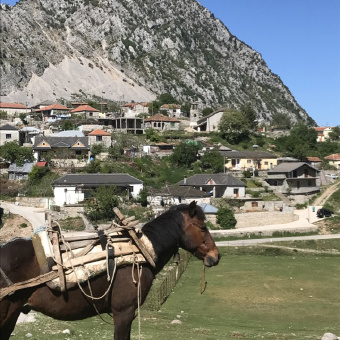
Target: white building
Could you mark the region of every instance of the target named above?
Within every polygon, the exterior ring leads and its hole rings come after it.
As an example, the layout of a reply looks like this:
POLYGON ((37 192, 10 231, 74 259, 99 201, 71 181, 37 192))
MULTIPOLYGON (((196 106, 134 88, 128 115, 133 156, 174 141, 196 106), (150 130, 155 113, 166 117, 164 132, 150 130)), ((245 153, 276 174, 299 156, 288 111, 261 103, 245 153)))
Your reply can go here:
POLYGON ((60 178, 52 183, 54 194, 54 201, 56 205, 61 206, 73 204, 76 204, 83 201, 90 196, 91 192, 98 187, 103 186, 115 186, 117 190, 117 194, 122 193, 129 193, 133 198, 137 198, 143 188, 143 182, 134 177, 127 174, 116 174, 68 174, 60 178))

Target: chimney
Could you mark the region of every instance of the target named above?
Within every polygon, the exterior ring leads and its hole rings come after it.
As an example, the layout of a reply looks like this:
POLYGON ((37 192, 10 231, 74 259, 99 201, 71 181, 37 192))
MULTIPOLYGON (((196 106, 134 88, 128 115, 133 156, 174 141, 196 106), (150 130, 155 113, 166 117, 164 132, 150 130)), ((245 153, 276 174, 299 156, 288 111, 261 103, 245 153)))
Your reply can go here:
POLYGON ((184 176, 184 181, 183 181, 185 185, 187 182, 187 178, 188 177, 184 176))

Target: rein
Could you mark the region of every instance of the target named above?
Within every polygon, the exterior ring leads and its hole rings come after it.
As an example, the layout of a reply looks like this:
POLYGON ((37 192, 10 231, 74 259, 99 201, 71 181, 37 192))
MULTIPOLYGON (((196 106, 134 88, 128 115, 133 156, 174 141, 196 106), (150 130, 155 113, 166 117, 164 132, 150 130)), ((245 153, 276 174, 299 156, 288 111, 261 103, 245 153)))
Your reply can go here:
POLYGON ((203 266, 200 278, 200 292, 202 295, 205 291, 207 286, 207 282, 205 276, 205 266, 203 263, 203 266), (204 288, 203 285, 203 280, 204 282, 204 288))

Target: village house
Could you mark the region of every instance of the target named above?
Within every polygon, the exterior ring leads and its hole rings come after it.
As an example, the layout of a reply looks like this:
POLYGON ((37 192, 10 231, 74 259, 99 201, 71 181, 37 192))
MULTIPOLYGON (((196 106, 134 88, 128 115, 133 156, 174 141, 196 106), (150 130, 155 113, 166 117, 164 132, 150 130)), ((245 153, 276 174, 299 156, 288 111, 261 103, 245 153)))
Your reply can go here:
POLYGON ((325 157, 325 161, 326 159, 328 163, 333 166, 337 169, 340 169, 340 153, 335 153, 337 154, 332 154, 325 157))
POLYGON ((307 157, 307 160, 308 164, 309 164, 315 168, 318 169, 321 167, 322 160, 318 157, 307 157))
POLYGON ((11 142, 15 141, 19 142, 19 128, 16 127, 9 124, 5 124, 5 125, 0 126, 0 146, 4 145, 7 142, 11 142))
POLYGON ((143 122, 143 118, 135 117, 127 118, 129 117, 117 117, 115 118, 107 119, 105 120, 105 124, 110 124, 115 131, 120 132, 134 134, 143 134, 144 132, 143 122))
POLYGON ((43 107, 39 109, 36 109, 32 112, 36 115, 37 114, 41 114, 42 116, 42 121, 45 122, 53 122, 57 120, 70 118, 71 116, 69 112, 70 110, 66 107, 60 104, 56 103, 57 104, 52 104, 48 106, 43 107))
POLYGON ((317 132, 318 136, 317 137, 317 142, 325 142, 329 137, 329 133, 332 132, 333 127, 314 127, 314 128, 317 132))
POLYGON ((61 206, 73 204, 77 204, 84 201, 91 196, 93 190, 101 186, 113 186, 117 189, 117 193, 125 193, 133 198, 137 198, 143 188, 143 182, 132 176, 122 173, 115 173, 113 174, 67 174, 52 183, 54 194, 54 201, 57 206, 61 206))
POLYGON ((282 163, 278 165, 272 170, 268 172, 268 177, 266 178, 266 182, 277 191, 285 194, 296 195, 302 195, 313 194, 319 192, 320 188, 317 184, 318 175, 319 171, 310 165, 304 162, 297 162, 293 163, 282 163))
POLYGON ((245 191, 246 187, 245 183, 235 178, 229 174, 220 173, 216 174, 197 174, 187 178, 185 178, 177 184, 183 186, 190 186, 210 194, 214 198, 227 197, 236 198, 240 198, 245 197, 245 191))
POLYGON ((170 117, 177 118, 181 118, 181 106, 176 104, 163 104, 160 108, 159 110, 161 114, 167 115, 170 117))
POLYGON ((144 119, 144 129, 152 129, 160 131, 171 130, 179 130, 180 126, 180 121, 176 118, 171 118, 159 113, 155 115, 144 119))
POLYGON ((256 169, 259 170, 270 170, 274 168, 277 164, 277 156, 274 155, 267 152, 259 151, 219 151, 225 158, 225 165, 227 169, 232 171, 235 170, 248 170, 252 171, 256 169))
POLYGON ((110 147, 112 143, 111 138, 111 134, 107 132, 100 129, 95 129, 88 134, 89 142, 90 147, 95 144, 101 144, 106 148, 110 147))
POLYGON ((34 156, 37 161, 49 161, 53 163, 56 167, 84 166, 89 159, 90 153, 90 147, 88 143, 88 137, 82 137, 74 136, 70 137, 62 136, 37 136, 34 140, 33 148, 34 156))
POLYGON ((36 163, 32 162, 27 162, 20 166, 14 163, 10 164, 9 168, 8 169, 8 179, 11 180, 28 180, 29 173, 31 172, 34 166, 41 167, 45 167, 47 166, 47 162, 38 162, 36 163))
POLYGON ((175 145, 162 142, 158 143, 155 143, 143 146, 143 151, 145 155, 157 156, 158 157, 168 156, 172 154, 173 152, 174 146, 175 145))
POLYGON ((26 106, 22 104, 18 103, 12 103, 0 102, 0 111, 2 111, 6 112, 8 117, 13 117, 22 113, 28 114, 31 110, 26 106))
POLYGON ((148 114, 148 107, 146 102, 141 102, 143 103, 127 103, 121 106, 122 113, 123 115, 122 116, 126 118, 133 118, 141 114, 148 114))
POLYGON ((81 115, 84 119, 88 119, 92 118, 93 119, 97 119, 101 117, 100 112, 100 111, 86 104, 87 105, 81 105, 77 107, 70 111, 72 115, 73 114, 76 114, 81 115))
POLYGON ((174 186, 167 186, 160 189, 148 189, 148 195, 147 199, 148 203, 152 206, 159 206, 168 207, 174 205, 181 204, 188 204, 194 200, 198 202, 198 204, 205 203, 210 203, 210 195, 202 191, 190 186, 186 187, 187 186, 172 185, 174 186))
POLYGON ((202 117, 199 119, 197 121, 195 129, 198 131, 203 132, 201 131, 208 132, 215 132, 219 131, 219 124, 224 112, 227 109, 222 108, 218 110, 217 110, 206 116, 202 117))
POLYGON ((42 131, 34 127, 30 126, 28 126, 21 128, 19 131, 19 139, 20 145, 25 146, 31 146, 33 145, 34 137, 40 135, 42 135, 42 131))

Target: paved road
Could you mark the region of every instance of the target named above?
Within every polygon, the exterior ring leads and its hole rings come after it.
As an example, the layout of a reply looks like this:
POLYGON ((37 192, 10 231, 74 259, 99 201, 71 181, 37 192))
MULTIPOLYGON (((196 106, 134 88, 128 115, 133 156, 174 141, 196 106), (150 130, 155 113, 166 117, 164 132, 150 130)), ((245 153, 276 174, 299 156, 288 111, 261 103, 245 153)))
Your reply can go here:
POLYGON ((22 206, 7 202, 1 201, 0 204, 1 207, 4 208, 5 212, 10 212, 14 214, 17 214, 22 216, 29 221, 32 225, 33 230, 43 225, 45 225, 45 209, 41 208, 29 207, 22 206))
POLYGON ((216 244, 218 247, 233 246, 246 246, 258 244, 263 243, 277 242, 286 241, 309 240, 332 239, 340 239, 340 234, 328 234, 326 235, 319 235, 301 236, 287 237, 273 238, 251 239, 244 240, 224 241, 217 241, 216 244))

